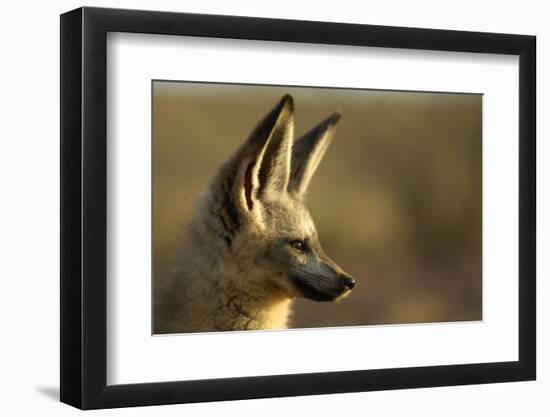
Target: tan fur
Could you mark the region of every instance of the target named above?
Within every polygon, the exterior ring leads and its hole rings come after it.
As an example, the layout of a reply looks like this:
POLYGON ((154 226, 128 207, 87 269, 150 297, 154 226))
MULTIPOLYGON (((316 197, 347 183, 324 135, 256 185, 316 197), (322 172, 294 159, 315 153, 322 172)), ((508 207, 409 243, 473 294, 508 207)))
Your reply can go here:
POLYGON ((309 212, 303 202, 303 196, 311 177, 328 145, 337 117, 329 118, 293 146, 300 151, 291 159, 293 143, 293 102, 287 95, 260 123, 249 138, 219 170, 206 193, 201 196, 191 222, 187 225, 174 266, 163 286, 155 290, 155 333, 274 329, 286 329, 290 317, 292 300, 301 294, 289 278, 288 264, 299 267, 307 261, 304 255, 295 251, 284 242, 295 237, 310 242, 315 256, 337 274, 345 274, 322 251, 317 241, 317 233, 309 212), (292 171, 291 163, 298 167, 292 171))

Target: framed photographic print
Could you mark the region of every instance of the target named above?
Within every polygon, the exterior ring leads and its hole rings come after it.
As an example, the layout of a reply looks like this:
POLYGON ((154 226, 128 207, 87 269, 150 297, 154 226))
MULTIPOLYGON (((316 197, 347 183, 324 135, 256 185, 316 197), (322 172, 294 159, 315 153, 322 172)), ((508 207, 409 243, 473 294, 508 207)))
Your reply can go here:
POLYGON ((536 376, 535 257, 535 38, 531 36, 146 11, 82 8, 61 15, 61 401, 85 409, 531 380, 536 376))

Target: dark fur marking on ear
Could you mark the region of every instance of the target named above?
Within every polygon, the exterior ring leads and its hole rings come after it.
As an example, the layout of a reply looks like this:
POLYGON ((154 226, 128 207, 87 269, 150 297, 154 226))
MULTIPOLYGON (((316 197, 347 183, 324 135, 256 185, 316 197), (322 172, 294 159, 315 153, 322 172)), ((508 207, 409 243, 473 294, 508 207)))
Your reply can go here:
POLYGON ((232 189, 234 184, 234 178, 230 178, 224 181, 223 188, 224 193, 223 204, 224 209, 228 216, 231 221, 231 228, 234 232, 240 228, 240 216, 234 201, 232 189))
POLYGON ((252 177, 252 171, 255 164, 255 161, 251 161, 253 162, 250 162, 246 169, 244 183, 244 187, 246 202, 247 206, 249 210, 252 210, 253 206, 252 195, 253 190, 252 177))
POLYGON ((234 179, 231 177, 227 177, 222 183, 218 185, 220 192, 213 192, 213 201, 209 208, 210 213, 218 220, 222 230, 211 228, 220 238, 224 240, 225 244, 230 247, 233 239, 241 224, 240 216, 236 207, 235 204, 232 191, 234 179))

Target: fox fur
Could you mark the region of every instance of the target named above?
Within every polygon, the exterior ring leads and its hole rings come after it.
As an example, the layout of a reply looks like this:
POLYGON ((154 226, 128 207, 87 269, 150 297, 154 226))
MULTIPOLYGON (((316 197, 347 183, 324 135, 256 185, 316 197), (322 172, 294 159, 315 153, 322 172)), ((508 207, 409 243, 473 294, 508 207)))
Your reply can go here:
POLYGON ((155 290, 154 333, 177 333, 240 330, 281 329, 288 328, 292 302, 297 297, 304 297, 319 301, 332 301, 345 297, 353 287, 355 281, 324 253, 319 243, 316 229, 310 213, 303 202, 309 183, 332 139, 340 114, 334 113, 294 143, 294 105, 292 97, 286 95, 259 123, 241 147, 219 168, 208 189, 200 198, 192 219, 186 228, 172 269, 162 288, 155 290))

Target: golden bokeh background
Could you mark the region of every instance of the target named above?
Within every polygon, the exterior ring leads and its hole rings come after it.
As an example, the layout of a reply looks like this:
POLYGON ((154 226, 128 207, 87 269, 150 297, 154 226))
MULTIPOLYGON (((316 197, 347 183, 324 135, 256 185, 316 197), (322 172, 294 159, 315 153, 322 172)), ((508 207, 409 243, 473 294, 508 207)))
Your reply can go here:
POLYGON ((321 303, 300 299, 296 301, 291 328, 482 320, 482 95, 274 86, 241 85, 153 81, 153 196, 154 284, 160 284, 168 269, 182 228, 190 217, 197 197, 221 163, 244 141, 257 122, 288 92, 295 98, 295 132, 297 138, 338 108, 343 114, 334 139, 311 183, 307 204, 313 214, 324 249, 338 264, 357 279, 357 286, 349 297, 338 303, 321 303))

